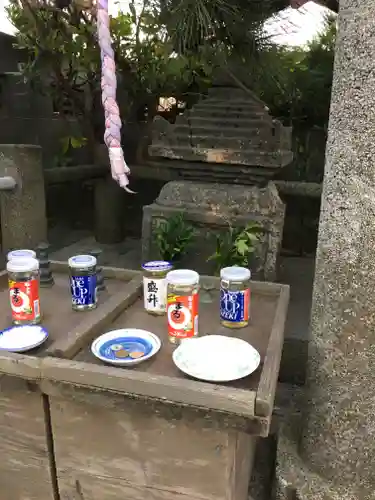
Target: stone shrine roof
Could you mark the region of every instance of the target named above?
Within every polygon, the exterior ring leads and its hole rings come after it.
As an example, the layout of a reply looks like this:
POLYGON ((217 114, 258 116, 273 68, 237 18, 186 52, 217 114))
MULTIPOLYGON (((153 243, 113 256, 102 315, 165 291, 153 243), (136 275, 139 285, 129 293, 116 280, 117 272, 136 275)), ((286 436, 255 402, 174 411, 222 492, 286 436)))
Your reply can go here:
POLYGON ((149 147, 149 154, 153 158, 172 160, 184 163, 184 168, 189 169, 188 164, 199 164, 208 171, 218 164, 227 171, 229 176, 239 173, 238 169, 247 173, 251 170, 260 177, 272 177, 274 173, 291 162, 293 157, 291 149, 291 128, 285 127, 277 120, 273 119, 264 103, 254 95, 239 88, 223 86, 215 86, 209 90, 207 98, 201 100, 190 109, 178 116, 174 125, 158 115, 154 121, 152 144, 149 147))

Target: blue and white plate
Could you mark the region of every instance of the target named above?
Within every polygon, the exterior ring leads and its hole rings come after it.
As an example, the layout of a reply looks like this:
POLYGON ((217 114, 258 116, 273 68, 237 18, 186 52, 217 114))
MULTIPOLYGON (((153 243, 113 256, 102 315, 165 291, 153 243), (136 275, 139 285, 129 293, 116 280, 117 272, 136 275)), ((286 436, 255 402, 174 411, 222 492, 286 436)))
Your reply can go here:
POLYGON ((237 338, 218 335, 208 335, 206 336, 193 338, 184 340, 177 349, 173 352, 173 360, 176 366, 184 373, 194 378, 210 382, 227 382, 243 378, 251 374, 258 368, 261 359, 258 351, 247 342, 237 338))
POLYGON ((48 332, 42 326, 36 325, 20 325, 10 327, 1 331, 0 332, 0 350, 5 351, 19 353, 28 351, 37 347, 44 343, 48 337, 48 332))
POLYGON ((161 340, 154 334, 145 330, 130 328, 124 328, 107 332, 96 339, 91 346, 91 351, 97 358, 106 363, 124 366, 132 366, 140 363, 154 356, 159 350, 161 346, 161 340))

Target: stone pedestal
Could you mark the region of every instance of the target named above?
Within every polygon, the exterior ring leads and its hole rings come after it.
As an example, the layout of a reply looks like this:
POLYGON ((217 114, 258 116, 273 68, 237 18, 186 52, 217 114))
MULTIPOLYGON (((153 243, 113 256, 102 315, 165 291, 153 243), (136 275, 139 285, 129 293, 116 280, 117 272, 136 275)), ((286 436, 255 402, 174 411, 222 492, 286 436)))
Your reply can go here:
POLYGON ((373 34, 375 27, 375 0, 341 0, 332 100, 331 106, 315 278, 308 366, 307 397, 303 426, 299 436, 295 434, 296 425, 288 426, 281 437, 279 446, 277 498, 281 500, 297 499, 316 500, 375 500, 375 369, 374 329, 375 325, 375 302, 373 293, 375 280, 375 177, 374 163, 375 153, 374 133, 375 79, 373 75, 375 67, 375 47, 373 34))
POLYGON ((251 267, 254 279, 274 281, 276 277, 276 262, 281 243, 284 221, 285 207, 279 197, 278 192, 274 184, 270 183, 264 188, 234 185, 172 181, 165 185, 155 203, 143 208, 142 245, 142 255, 143 261, 160 257, 157 252, 154 239, 154 230, 161 220, 166 220, 170 217, 181 212, 185 215, 185 219, 195 227, 196 233, 194 240, 181 266, 185 265, 203 274, 214 274, 214 264, 205 260, 215 252, 214 240, 208 237, 209 233, 221 233, 229 230, 229 224, 233 227, 244 227, 250 222, 257 222, 265 231, 256 247, 254 258, 251 267))
POLYGON ((41 151, 40 146, 24 145, 0 145, 0 176, 13 176, 18 183, 14 190, 0 193, 1 226, 2 236, 2 246, 3 252, 18 248, 34 248, 42 241, 47 241, 47 225, 44 182, 41 151))

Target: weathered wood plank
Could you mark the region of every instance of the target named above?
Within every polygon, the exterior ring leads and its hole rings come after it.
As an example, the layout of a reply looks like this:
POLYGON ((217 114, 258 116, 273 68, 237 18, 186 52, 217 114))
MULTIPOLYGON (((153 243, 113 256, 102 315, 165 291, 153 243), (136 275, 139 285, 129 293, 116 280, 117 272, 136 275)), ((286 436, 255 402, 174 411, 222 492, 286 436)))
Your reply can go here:
POLYGON ((199 425, 183 420, 170 421, 144 410, 145 402, 129 407, 127 411, 111 409, 101 406, 86 405, 70 400, 62 400, 51 397, 51 409, 58 479, 61 493, 68 493, 67 498, 79 498, 75 491, 78 480, 84 500, 121 500, 128 498, 157 498, 161 500, 177 499, 186 500, 231 500, 228 489, 236 450, 237 434, 219 429, 204 429, 199 425))
POLYGON ((136 275, 133 279, 124 286, 124 290, 118 292, 97 308, 87 314, 85 321, 80 323, 77 327, 66 332, 65 336, 60 338, 49 347, 46 351, 46 356, 54 356, 62 358, 72 358, 88 343, 101 333, 101 330, 113 321, 118 315, 138 298, 142 291, 142 281, 140 275, 136 275))
POLYGON ((171 401, 185 405, 192 405, 196 407, 218 410, 246 417, 254 417, 255 393, 251 391, 210 384, 186 379, 177 379, 161 375, 152 375, 148 373, 129 369, 123 370, 116 368, 48 357, 43 359, 41 366, 43 380, 59 381, 102 391, 109 391, 127 395, 137 395, 159 400, 171 401))
POLYGON ((260 379, 256 397, 255 410, 256 415, 267 417, 272 415, 281 357, 284 338, 284 330, 288 308, 290 292, 289 285, 281 285, 280 299, 278 303, 271 333, 260 379))
POLYGON ((230 479, 232 483, 228 497, 229 500, 247 500, 248 496, 248 491, 251 473, 254 459, 257 440, 257 436, 252 436, 241 433, 234 434, 235 444, 235 451, 233 459, 233 467, 231 477, 230 479))
POLYGON ((45 419, 42 396, 36 386, 32 386, 26 382, 14 377, 3 376, 0 380, 0 443, 1 455, 0 470, 1 500, 53 500, 54 498, 51 482, 49 458, 46 437, 45 419))
POLYGON ((134 395, 126 395, 114 392, 105 392, 93 388, 89 388, 56 381, 46 380, 42 380, 40 388, 47 397, 54 397, 60 399, 71 399, 77 402, 94 406, 104 406, 109 412, 112 408, 126 412, 130 406, 136 405, 140 402, 145 404, 144 408, 151 414, 157 414, 167 420, 183 420, 198 424, 203 428, 220 428, 242 432, 246 434, 265 437, 269 435, 270 418, 262 417, 247 417, 231 414, 227 412, 212 409, 202 408, 191 405, 184 405, 172 401, 155 399, 134 395))
POLYGON ((25 356, 25 355, 8 352, 0 352, 0 374, 6 374, 12 376, 19 377, 26 380, 40 380, 41 376, 40 361, 38 358, 25 356))

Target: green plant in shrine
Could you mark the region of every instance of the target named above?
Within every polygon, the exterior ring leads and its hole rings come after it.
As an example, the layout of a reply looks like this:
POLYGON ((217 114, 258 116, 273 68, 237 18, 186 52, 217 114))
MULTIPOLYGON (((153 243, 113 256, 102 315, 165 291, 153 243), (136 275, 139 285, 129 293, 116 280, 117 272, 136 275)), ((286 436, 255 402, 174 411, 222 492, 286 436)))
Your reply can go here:
POLYGON ((230 266, 237 266, 248 267, 250 257, 255 251, 256 245, 259 240, 262 233, 264 233, 264 229, 254 222, 250 222, 246 227, 233 227, 229 225, 228 231, 208 235, 215 240, 215 252, 207 258, 207 262, 214 261, 215 265, 215 273, 218 274, 222 268, 230 266))
POLYGON ((178 262, 185 254, 194 237, 195 233, 194 227, 186 220, 184 215, 182 212, 173 216, 166 220, 160 221, 158 225, 154 230, 154 240, 161 258, 172 263, 178 262))

